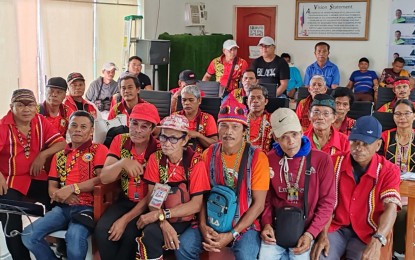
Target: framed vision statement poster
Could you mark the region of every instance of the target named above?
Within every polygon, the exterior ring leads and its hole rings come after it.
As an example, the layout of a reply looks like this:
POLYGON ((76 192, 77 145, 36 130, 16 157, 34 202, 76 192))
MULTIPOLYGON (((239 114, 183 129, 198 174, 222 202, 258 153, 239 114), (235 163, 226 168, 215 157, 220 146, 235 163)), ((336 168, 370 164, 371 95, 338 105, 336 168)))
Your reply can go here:
POLYGON ((358 0, 338 1, 320 0, 316 1, 306 0, 296 0, 296 5, 295 40, 363 40, 361 41, 368 40, 368 26, 370 6, 370 0, 358 0))

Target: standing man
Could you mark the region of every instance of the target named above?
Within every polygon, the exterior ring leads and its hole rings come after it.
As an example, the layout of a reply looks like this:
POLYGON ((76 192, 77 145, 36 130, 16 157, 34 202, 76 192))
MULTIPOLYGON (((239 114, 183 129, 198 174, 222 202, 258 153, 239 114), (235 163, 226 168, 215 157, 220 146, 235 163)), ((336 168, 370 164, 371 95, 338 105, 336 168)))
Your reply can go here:
POLYGON ((325 42, 318 42, 315 46, 315 51, 314 53, 316 58, 316 62, 308 66, 305 73, 304 84, 307 88, 310 84, 311 78, 315 75, 323 75, 325 79, 327 87, 334 89, 338 87, 340 82, 340 75, 338 67, 333 63, 329 59, 330 49, 330 45, 325 42))
POLYGON ((65 149, 55 154, 52 161, 52 166, 49 175, 49 193, 51 200, 57 203, 53 209, 46 213, 44 217, 38 219, 30 225, 25 228, 22 238, 24 245, 35 255, 36 259, 56 259, 55 254, 50 247, 49 243, 45 240, 45 236, 59 230, 67 229, 65 240, 67 247, 67 255, 69 260, 85 259, 88 249, 88 242, 87 240, 91 233, 91 226, 87 226, 87 222, 93 224, 93 204, 94 198, 92 193, 95 187, 100 181, 98 176, 103 166, 108 149, 102 144, 93 144, 91 139, 93 132, 94 119, 87 111, 76 111, 71 115, 68 131, 71 141, 65 149), (89 220, 88 222, 82 221, 80 219, 89 220))
POLYGON ((276 96, 278 97, 284 94, 285 96, 288 83, 290 76, 290 70, 287 62, 279 56, 275 54, 275 41, 270 37, 266 36, 261 38, 258 44, 260 46, 261 56, 253 61, 251 68, 255 71, 260 84, 264 83, 277 84, 276 96))
POLYGON ((226 40, 223 44, 223 54, 219 57, 212 60, 202 80, 203 81, 209 81, 212 75, 216 76, 215 77, 216 81, 220 83, 220 87, 219 96, 226 96, 235 89, 239 87, 239 81, 241 80, 242 74, 248 67, 248 63, 243 59, 237 56, 237 51, 239 47, 234 40, 226 40))
POLYGON ((108 116, 108 119, 114 119, 117 115, 121 114, 125 114, 127 117, 127 122, 129 122, 128 118, 131 113, 133 108, 136 104, 146 102, 139 97, 140 85, 138 79, 132 74, 125 74, 120 80, 120 93, 122 98, 121 102, 119 102, 112 107, 108 116))
POLYGON ((284 60, 288 63, 290 72, 290 78, 288 82, 287 93, 288 97, 290 98, 294 98, 295 94, 299 87, 303 86, 303 82, 300 71, 299 70, 292 62, 291 64, 291 56, 287 53, 282 53, 281 56, 284 60))
POLYGON ((102 76, 99 76, 95 81, 91 82, 86 94, 86 99, 93 103, 97 106, 98 110, 104 114, 108 114, 110 109, 110 105, 112 96, 118 91, 118 83, 113 80, 116 70, 118 70, 117 66, 112 62, 108 62, 103 65, 102 70, 102 76))
POLYGON ((248 98, 247 102, 249 109, 249 113, 247 117, 248 126, 248 130, 247 137, 252 145, 262 149, 266 153, 271 149, 272 133, 270 116, 272 116, 264 109, 268 102, 268 93, 267 89, 260 85, 256 85, 250 87, 248 91, 248 98))
POLYGON ((238 176, 243 176, 238 197, 238 204, 231 231, 222 233, 216 231, 208 224, 206 200, 199 215, 199 227, 189 227, 180 237, 180 247, 176 252, 177 259, 198 259, 202 250, 218 252, 229 244, 237 260, 251 260, 257 258, 261 243, 259 217, 263 210, 266 196, 269 186, 270 177, 268 160, 262 151, 246 142, 244 137, 248 124, 245 112, 246 108, 230 95, 222 105, 218 117, 218 129, 220 142, 212 145, 206 150, 203 155, 210 180, 211 186, 223 185, 236 190, 238 176), (244 154, 245 149, 249 149, 246 164, 240 166, 242 154, 244 154))
POLYGON ((64 101, 64 104, 74 111, 83 110, 88 112, 95 118, 101 118, 101 115, 98 109, 94 104, 83 98, 85 91, 85 79, 81 73, 73 72, 68 75, 67 81, 69 85, 69 95, 67 95, 64 101))
POLYGON ((312 259, 318 259, 322 251, 321 259, 341 259, 345 253, 345 259, 380 259, 381 247, 388 243, 386 237, 392 230, 397 214, 397 210, 401 208, 401 200, 399 192, 400 178, 400 171, 398 167, 384 157, 377 154, 381 144, 382 127, 378 120, 371 116, 363 116, 358 119, 349 136, 351 150, 336 157, 334 169, 336 180, 336 199, 334 213, 332 219, 320 234, 312 251, 312 259))
MULTIPOLYGON (((48 185, 46 181, 34 180, 32 178, 39 175, 47 159, 65 147, 65 141, 56 128, 51 125, 44 117, 36 113, 37 105, 35 97, 32 91, 27 89, 18 89, 13 92, 9 112, 0 121, 0 198, 20 201, 27 197, 41 202, 45 204, 49 201, 49 197, 47 193, 48 185)), ((28 250, 24 247, 20 236, 6 238, 7 245, 13 259, 25 260, 30 259, 28 250)), ((21 216, 12 214, 8 217, 2 212, 0 219, 6 234, 10 234, 12 230, 22 231, 22 220, 21 216), (8 219, 8 224, 5 229, 6 219, 8 219)))

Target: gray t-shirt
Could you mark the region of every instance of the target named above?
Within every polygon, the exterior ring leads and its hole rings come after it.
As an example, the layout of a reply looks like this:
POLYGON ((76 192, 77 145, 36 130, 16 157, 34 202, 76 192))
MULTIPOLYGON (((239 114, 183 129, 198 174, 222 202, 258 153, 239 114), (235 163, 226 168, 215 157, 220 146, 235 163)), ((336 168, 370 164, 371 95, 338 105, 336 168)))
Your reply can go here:
POLYGON ((100 76, 100 77, 95 80, 91 82, 86 94, 86 99, 94 103, 97 100, 105 100, 107 97, 110 101, 112 96, 113 95, 118 92, 118 85, 116 81, 112 80, 109 84, 105 84, 103 81, 103 77, 100 76), (100 89, 102 85, 102 89, 100 93, 100 90, 100 89))

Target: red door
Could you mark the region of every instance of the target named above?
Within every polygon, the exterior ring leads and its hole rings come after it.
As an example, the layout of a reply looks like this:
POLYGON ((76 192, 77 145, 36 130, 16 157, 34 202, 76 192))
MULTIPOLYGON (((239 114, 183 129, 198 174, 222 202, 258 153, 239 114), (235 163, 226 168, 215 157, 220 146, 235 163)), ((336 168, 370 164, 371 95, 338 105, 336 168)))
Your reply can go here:
POLYGON ((259 53, 259 49, 257 45, 260 39, 264 36, 271 36, 275 41, 276 21, 276 7, 236 7, 236 41, 239 47, 238 56, 242 57, 249 63, 251 63, 253 59, 257 57, 259 53))

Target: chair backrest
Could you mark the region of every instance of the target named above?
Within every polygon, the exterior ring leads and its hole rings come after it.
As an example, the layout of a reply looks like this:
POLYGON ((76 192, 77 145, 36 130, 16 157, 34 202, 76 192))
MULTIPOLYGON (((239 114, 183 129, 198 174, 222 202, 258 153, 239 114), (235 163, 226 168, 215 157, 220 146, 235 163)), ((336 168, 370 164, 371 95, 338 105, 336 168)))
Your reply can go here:
MULTIPOLYGON (((220 108, 221 102, 221 98, 219 97, 203 97, 201 103, 199 107, 200 108, 202 112, 208 113, 214 117, 215 119, 215 121, 217 121, 218 115, 220 108)), ((183 109, 182 103, 181 100, 181 96, 178 97, 177 106, 177 111, 179 111, 183 109)))
POLYGON ((219 97, 219 90, 220 86, 219 82, 213 81, 198 81, 196 84, 199 88, 201 90, 205 93, 205 97, 219 97))
POLYGON ((171 92, 167 91, 162 91, 144 90, 140 90, 140 98, 141 98, 150 103, 156 106, 158 112, 161 119, 169 115, 170 115, 171 97, 171 92))
MULTIPOLYGON (((395 94, 392 89, 393 88, 379 87, 378 90, 377 95, 377 99, 376 103, 375 110, 378 110, 380 107, 386 103, 390 102, 395 98, 395 94)), ((415 92, 413 89, 410 93, 409 99, 413 101, 415 101, 415 92)))
MULTIPOLYGON (((309 94, 308 88, 306 87, 299 87, 297 93, 298 93, 297 98, 297 103, 301 100, 307 98, 309 94)), ((332 93, 333 89, 328 88, 326 94, 330 95, 332 93)))
POLYGON ((349 112, 348 112, 347 116, 351 118, 356 119, 360 118, 361 116, 370 115, 372 114, 373 110, 373 103, 369 101, 355 101, 352 105, 349 112))
MULTIPOLYGON (((272 98, 268 98, 268 102, 266 106, 265 105, 265 109, 267 112, 272 114, 273 112, 279 108, 283 107, 288 108, 289 106, 289 99, 287 98, 278 98, 274 97, 272 98)), ((243 97, 243 102, 247 107, 249 109, 247 102, 247 97, 243 97)))
MULTIPOLYGON (((380 123, 381 123, 383 132, 384 131, 387 130, 394 128, 396 128, 396 125, 393 118, 393 113, 385 112, 380 112, 374 111, 372 115, 376 118, 377 118, 380 123)), ((415 129, 415 121, 413 124, 413 128, 415 129)))
POLYGON ((270 98, 274 98, 276 97, 276 93, 277 85, 279 84, 269 83, 262 83, 258 84, 260 85, 267 89, 268 91, 268 97, 270 98))

